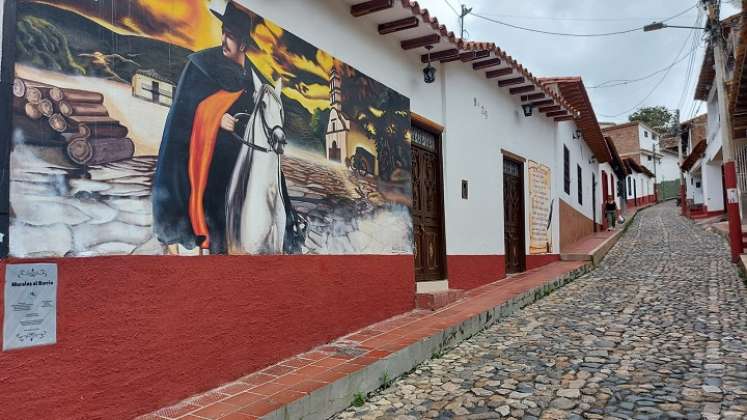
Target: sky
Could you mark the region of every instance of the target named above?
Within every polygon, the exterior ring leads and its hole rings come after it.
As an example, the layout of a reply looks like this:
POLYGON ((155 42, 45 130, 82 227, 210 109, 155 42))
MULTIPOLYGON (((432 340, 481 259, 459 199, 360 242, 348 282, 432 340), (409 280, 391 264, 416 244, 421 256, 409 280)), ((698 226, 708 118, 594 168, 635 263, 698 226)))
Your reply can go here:
MULTIPOLYGON (((465 19, 468 40, 494 42, 537 76, 581 76, 586 86, 599 121, 624 122, 637 107, 663 105, 670 109, 681 109, 681 120, 705 112, 705 104, 693 99, 694 89, 703 59, 704 45, 702 31, 670 28, 652 32, 639 31, 607 37, 570 37, 542 34, 511 28, 471 15, 465 19), (639 79, 670 66, 680 59, 668 73, 664 71, 642 81, 624 84, 612 81, 639 79), (605 83, 614 87, 590 88, 605 83)), ((705 14, 694 0, 529 0, 521 1, 465 0, 418 0, 425 7, 452 31, 459 32, 458 17, 448 4, 459 11, 461 3, 473 8, 472 13, 511 24, 551 32, 586 34, 616 32, 638 27, 676 15, 690 8, 687 12, 667 23, 671 25, 694 26, 701 11, 700 26, 705 22, 705 14)), ((732 2, 723 1, 721 13, 722 19, 739 11, 732 2)))

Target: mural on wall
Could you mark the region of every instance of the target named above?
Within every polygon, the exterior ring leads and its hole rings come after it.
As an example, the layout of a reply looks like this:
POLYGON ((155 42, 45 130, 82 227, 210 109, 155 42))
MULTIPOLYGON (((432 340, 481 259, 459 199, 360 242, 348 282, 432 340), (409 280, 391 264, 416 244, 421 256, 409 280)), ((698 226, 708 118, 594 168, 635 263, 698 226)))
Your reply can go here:
POLYGON ((552 253, 552 215, 553 203, 551 199, 551 169, 545 165, 530 160, 528 163, 529 205, 529 251, 531 255, 544 254, 552 253))
POLYGON ((11 189, 10 254, 15 257, 129 255, 296 254, 412 254, 410 121, 408 99, 249 10, 251 2, 164 1, 68 0, 51 2, 27 0, 18 3, 16 76, 13 87, 13 142, 11 156, 11 189))

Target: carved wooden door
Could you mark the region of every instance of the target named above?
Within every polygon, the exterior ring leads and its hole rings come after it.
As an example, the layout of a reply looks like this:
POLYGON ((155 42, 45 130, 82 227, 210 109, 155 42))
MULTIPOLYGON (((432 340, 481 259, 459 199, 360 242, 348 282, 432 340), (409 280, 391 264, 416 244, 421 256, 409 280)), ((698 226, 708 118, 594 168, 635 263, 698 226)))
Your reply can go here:
POLYGON ((438 143, 436 136, 413 126, 412 166, 413 176, 413 223, 415 247, 415 269, 416 281, 426 281, 443 280, 445 276, 445 243, 443 239, 443 216, 441 168, 438 143))
POLYGON ((525 258, 524 197, 523 164, 509 159, 504 159, 503 163, 504 213, 504 230, 506 273, 513 273, 521 272, 525 270, 525 258))

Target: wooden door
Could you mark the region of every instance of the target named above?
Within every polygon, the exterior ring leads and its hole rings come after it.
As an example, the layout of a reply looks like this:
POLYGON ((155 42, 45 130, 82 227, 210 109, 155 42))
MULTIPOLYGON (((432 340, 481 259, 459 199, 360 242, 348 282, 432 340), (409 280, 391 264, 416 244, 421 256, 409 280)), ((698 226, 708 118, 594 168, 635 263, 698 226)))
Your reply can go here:
POLYGON ((504 158, 503 165, 504 218, 504 230, 506 273, 513 273, 521 272, 525 270, 525 232, 524 221, 525 217, 524 208, 524 195, 523 164, 510 159, 504 158))
MULTIPOLYGON (((597 184, 596 179, 596 174, 592 172, 592 205, 593 213, 592 224, 593 232, 597 232, 597 228, 598 226, 596 222, 597 211, 596 192, 597 192, 596 188, 597 184)), ((604 216, 605 214, 602 208, 601 217, 602 222, 604 225, 606 219, 604 216)), ((604 188, 606 192, 606 182, 604 188)), ((604 206, 604 200, 602 200, 603 204, 604 206)), ((603 171, 603 176, 605 175, 603 171)), ((606 193, 603 194, 606 195, 606 193)))
POLYGON ((442 179, 441 170, 440 147, 437 136, 417 127, 413 127, 412 155, 413 189, 413 223, 415 247, 415 269, 416 281, 436 281, 445 279, 445 247, 443 223, 442 179))
MULTIPOLYGON (((608 186, 608 177, 606 171, 601 171, 602 179, 602 196, 601 211, 602 229, 607 229, 608 227, 606 215, 606 203, 608 199, 609 195, 608 186)), ((596 202, 594 202, 594 206, 596 206, 596 202)), ((596 231, 596 223, 595 227, 594 231, 596 231)), ((594 188, 594 193, 596 190, 594 188)), ((596 218, 593 219, 596 220, 596 218)))

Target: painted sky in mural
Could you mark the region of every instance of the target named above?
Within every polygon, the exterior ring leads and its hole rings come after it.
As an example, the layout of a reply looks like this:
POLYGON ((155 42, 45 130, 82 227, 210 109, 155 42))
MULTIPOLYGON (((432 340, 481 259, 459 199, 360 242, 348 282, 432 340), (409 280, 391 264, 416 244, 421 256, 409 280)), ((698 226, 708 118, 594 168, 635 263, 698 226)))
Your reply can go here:
POLYGON ((409 100, 238 4, 201 1, 111 0, 65 1, 21 1, 18 6, 16 79, 14 85, 14 129, 11 159, 11 200, 10 253, 17 257, 122 255, 289 254, 399 254, 412 252, 409 100), (246 54, 237 59, 226 39, 242 41, 234 32, 246 30, 246 54))

